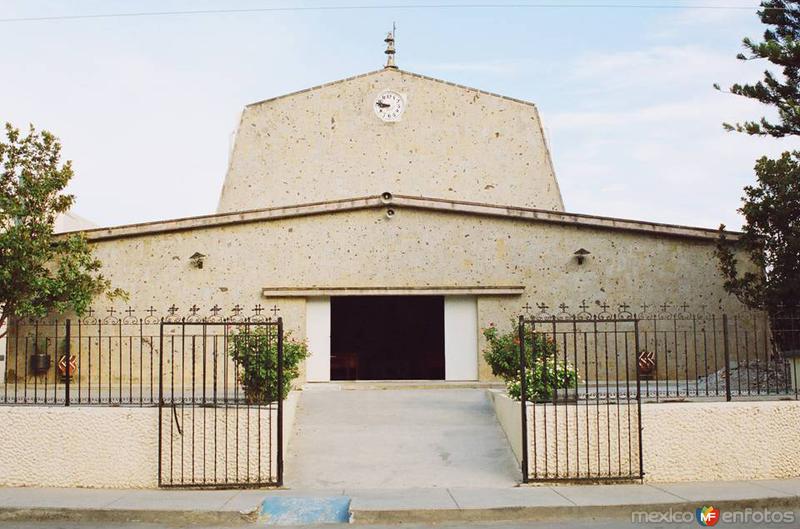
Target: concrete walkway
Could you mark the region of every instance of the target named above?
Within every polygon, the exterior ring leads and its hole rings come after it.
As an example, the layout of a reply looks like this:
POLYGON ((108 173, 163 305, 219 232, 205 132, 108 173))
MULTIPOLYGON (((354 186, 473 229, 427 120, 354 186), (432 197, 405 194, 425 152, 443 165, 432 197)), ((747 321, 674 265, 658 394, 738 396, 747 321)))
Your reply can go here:
POLYGON ((298 407, 295 426, 286 458, 286 486, 295 489, 397 489, 443 487, 508 487, 516 485, 522 477, 504 433, 497 422, 494 411, 483 389, 365 390, 316 389, 304 391, 298 407))
POLYGON ((157 522, 162 525, 223 524, 277 523, 268 516, 258 516, 264 503, 292 499, 298 511, 338 497, 349 503, 349 513, 354 523, 384 523, 407 522, 423 523, 528 520, 618 519, 630 523, 632 512, 693 512, 698 506, 711 505, 725 512, 752 509, 769 509, 773 511, 800 511, 800 479, 740 482, 721 482, 642 485, 593 485, 487 488, 378 489, 366 490, 305 491, 285 490, 214 491, 58 489, 0 488, 0 521, 22 521, 45 520, 109 522, 157 522))

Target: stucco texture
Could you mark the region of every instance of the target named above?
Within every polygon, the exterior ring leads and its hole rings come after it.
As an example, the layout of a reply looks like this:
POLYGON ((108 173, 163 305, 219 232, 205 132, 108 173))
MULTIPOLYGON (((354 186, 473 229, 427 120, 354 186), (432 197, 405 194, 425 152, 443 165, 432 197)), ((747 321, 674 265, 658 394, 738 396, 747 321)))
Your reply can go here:
POLYGON ((3 426, 0 436, 0 486, 138 488, 156 487, 157 483, 158 443, 158 408, 139 408, 12 406, 0 408, 0 422, 3 426))
MULTIPOLYGON (((653 482, 720 481, 800 478, 800 455, 797 448, 800 437, 800 401, 747 401, 743 402, 694 402, 641 404, 644 481, 653 482)), ((552 405, 528 404, 529 470, 531 478, 552 479, 579 474, 583 477, 636 475, 638 468, 637 413, 634 405, 628 413, 623 405, 618 412, 616 405, 602 403, 599 407, 581 405, 576 412, 574 404, 560 406, 557 416, 552 405), (628 430, 628 416, 632 421, 628 430)), ((496 391, 492 396, 498 420, 508 436, 517 459, 521 459, 520 424, 520 403, 496 391)))
POLYGON ((754 401, 753 402, 669 403, 643 405, 643 449, 645 465, 645 480, 656 482, 773 479, 800 478, 800 401, 754 401))
POLYGON ((534 105, 405 72, 387 69, 247 106, 242 115, 218 209, 219 213, 378 194, 382 192, 562 210, 563 205, 538 114, 534 105), (375 98, 384 89, 394 90, 406 98, 406 111, 400 122, 384 123, 374 113, 375 98))
MULTIPOLYGON (((140 309, 153 305, 164 310, 175 302, 183 316, 192 304, 199 305, 203 317, 216 302, 229 315, 232 306, 278 305, 289 329, 296 338, 305 338, 305 302, 303 298, 262 298, 262 289, 269 287, 370 287, 519 285, 525 289, 521 296, 480 296, 478 303, 478 329, 493 322, 506 327, 521 311, 524 304, 544 303, 555 308, 562 300, 574 309, 584 300, 598 313, 600 304, 686 302, 691 306, 735 313, 743 307, 725 292, 714 261, 714 239, 691 239, 614 230, 398 207, 395 215, 389 218, 378 208, 97 241, 94 252, 104 263, 104 273, 114 285, 130 292, 130 305, 140 309), (593 256, 580 266, 572 256, 576 248, 589 248, 593 256), (197 251, 207 255, 203 269, 192 267, 188 258, 197 251)), ((480 379, 491 377, 486 365, 480 365, 480 379)), ((108 301, 98 300, 96 308, 108 306, 108 301)))

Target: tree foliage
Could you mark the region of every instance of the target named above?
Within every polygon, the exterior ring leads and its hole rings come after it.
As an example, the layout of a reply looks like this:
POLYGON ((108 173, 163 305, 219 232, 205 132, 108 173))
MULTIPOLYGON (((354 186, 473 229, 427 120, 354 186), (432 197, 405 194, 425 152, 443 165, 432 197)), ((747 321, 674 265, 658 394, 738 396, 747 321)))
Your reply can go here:
POLYGON ((55 237, 53 233, 56 217, 70 208, 74 201, 74 196, 62 192, 73 175, 71 162, 60 163, 61 145, 57 138, 47 131, 38 132, 32 125, 26 135, 9 124, 5 124, 6 142, 0 141, 0 296, 0 326, 12 317, 42 317, 51 311, 58 312, 74 311, 80 315, 88 308, 94 296, 104 292, 111 298, 127 296, 124 291, 111 289, 110 282, 99 273, 101 262, 92 255, 92 250, 82 234, 55 237))
POLYGON ((761 3, 761 8, 758 13, 761 20, 768 27, 764 33, 764 41, 756 42, 748 38, 743 39, 743 45, 749 53, 736 56, 741 60, 751 60, 766 59, 771 63, 782 68, 782 75, 777 76, 772 72, 766 69, 763 80, 752 84, 735 84, 730 87, 731 93, 752 99, 775 108, 778 112, 778 122, 773 122, 764 117, 757 121, 747 121, 740 123, 722 125, 727 129, 754 135, 781 137, 800 134, 800 84, 798 80, 798 70, 800 66, 800 0, 769 0, 761 3))
MULTIPOLYGON (((762 157, 755 165, 756 185, 745 187, 742 207, 738 211, 746 218, 741 239, 736 246, 727 238, 722 224, 716 252, 720 269, 725 279, 725 289, 751 308, 765 309, 774 315, 783 306, 796 306, 800 300, 800 151, 784 152, 778 160, 762 157), (734 251, 737 247, 743 251, 757 268, 756 270, 741 270, 734 251)), ((757 122, 750 121, 733 125, 724 124, 725 128, 752 135, 781 137, 800 135, 800 0, 768 0, 762 2, 759 17, 767 27, 763 43, 744 38, 744 45, 749 51, 749 55, 739 54, 741 60, 764 59, 783 68, 780 78, 766 70, 763 80, 753 84, 736 84, 731 87, 732 93, 753 99, 777 109, 779 121, 772 122, 764 118, 757 122)))
POLYGON ((722 231, 717 250, 721 270, 725 278, 725 288, 747 305, 754 308, 764 308, 773 313, 777 312, 781 305, 794 305, 800 298, 800 152, 785 152, 777 161, 764 157, 757 161, 755 169, 758 180, 757 185, 745 187, 744 205, 739 209, 746 221, 740 243, 742 248, 758 269, 741 272, 734 254, 734 249, 722 231))

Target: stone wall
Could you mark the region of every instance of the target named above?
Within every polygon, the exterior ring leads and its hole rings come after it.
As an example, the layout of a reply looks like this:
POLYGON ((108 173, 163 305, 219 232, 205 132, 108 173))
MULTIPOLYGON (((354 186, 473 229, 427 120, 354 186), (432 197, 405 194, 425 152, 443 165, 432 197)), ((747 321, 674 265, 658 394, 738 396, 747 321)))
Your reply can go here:
POLYGON ((220 213, 379 194, 383 192, 560 210, 564 207, 535 105, 401 71, 383 70, 247 106, 243 112, 218 209, 220 213), (375 97, 385 88, 397 91, 406 97, 406 110, 401 122, 385 123, 374 114, 375 97))

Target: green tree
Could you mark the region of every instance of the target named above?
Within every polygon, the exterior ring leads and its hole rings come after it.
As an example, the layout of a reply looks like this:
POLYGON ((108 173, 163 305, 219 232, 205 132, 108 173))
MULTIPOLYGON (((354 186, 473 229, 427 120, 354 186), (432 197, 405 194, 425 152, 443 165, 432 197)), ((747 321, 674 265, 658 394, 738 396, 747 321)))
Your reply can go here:
POLYGON ((722 124, 727 129, 754 135, 781 137, 788 135, 800 135, 800 80, 798 76, 800 65, 800 0, 771 0, 762 2, 758 14, 763 24, 767 25, 762 42, 755 42, 748 38, 743 38, 743 44, 748 53, 739 53, 737 58, 744 61, 767 59, 770 63, 783 68, 780 78, 768 70, 764 71, 764 79, 753 84, 734 84, 729 89, 731 93, 752 99, 775 108, 778 113, 778 122, 773 122, 764 117, 759 120, 733 124, 722 124))
POLYGON ((60 163, 61 145, 57 138, 47 131, 37 132, 32 125, 26 135, 9 124, 5 124, 6 142, 0 141, 0 273, 0 326, 10 318, 25 317, 42 317, 52 311, 59 312, 73 311, 80 315, 88 308, 94 296, 105 292, 111 298, 128 296, 125 292, 111 287, 110 282, 99 273, 101 262, 92 255, 92 250, 82 234, 55 237, 53 233, 56 217, 70 208, 74 201, 74 196, 62 192, 73 175, 71 162, 60 163))
MULTIPOLYGON (((800 151, 784 152, 778 160, 762 157, 755 165, 756 185, 745 187, 742 207, 738 210, 745 218, 741 240, 736 246, 726 238, 722 224, 716 252, 727 290, 751 308, 767 309, 773 315, 783 306, 793 306, 800 303, 800 174, 800 151), (738 246, 760 270, 742 272, 734 252, 738 246)), ((769 71, 764 71, 764 79, 753 84, 735 84, 729 88, 732 94, 756 100, 777 110, 777 122, 763 117, 758 121, 722 125, 728 130, 754 135, 779 137, 800 135, 800 0, 769 0, 762 2, 758 15, 767 28, 762 42, 755 42, 747 38, 742 41, 749 53, 737 55, 740 60, 765 59, 783 69, 779 77, 769 71)))

